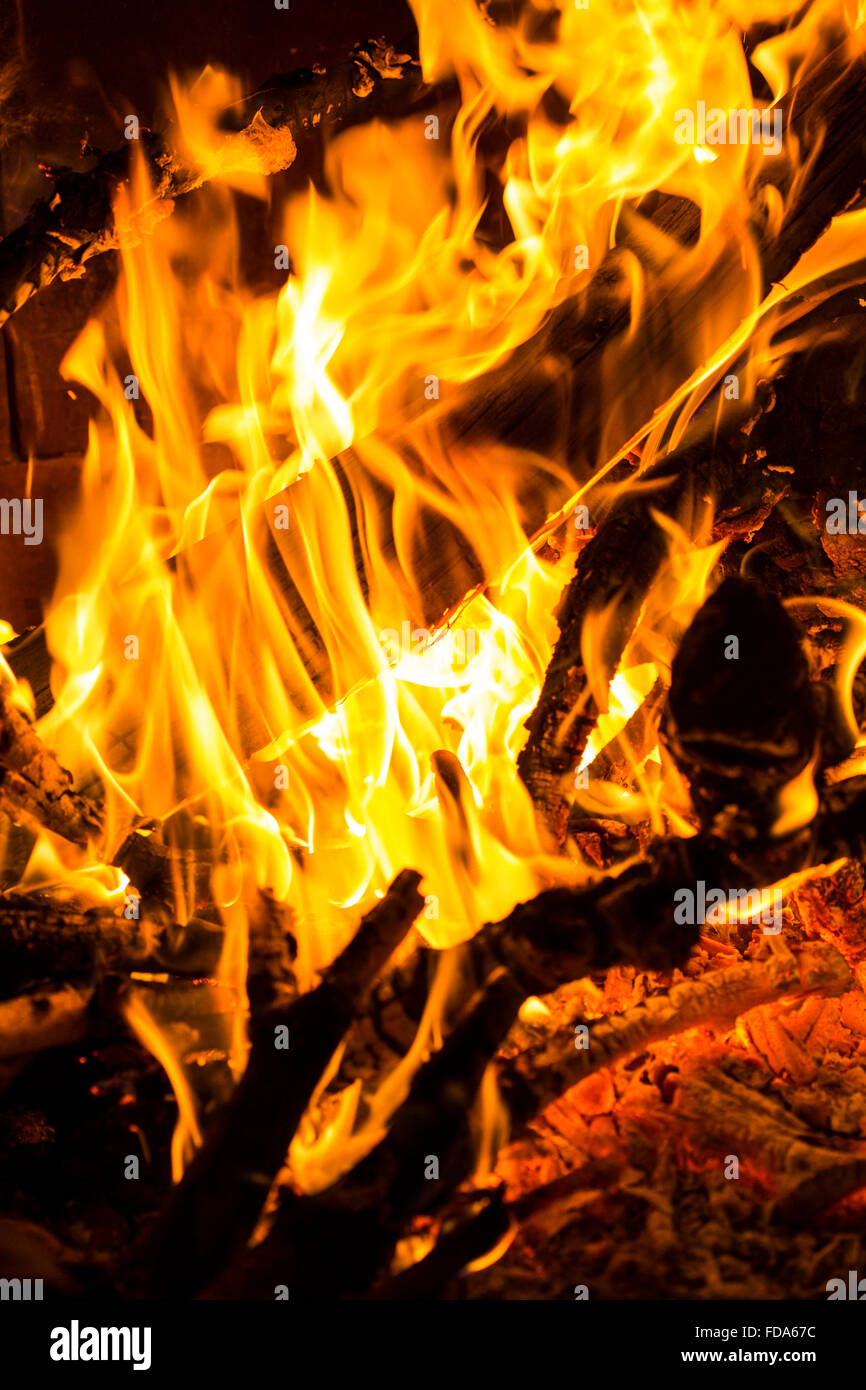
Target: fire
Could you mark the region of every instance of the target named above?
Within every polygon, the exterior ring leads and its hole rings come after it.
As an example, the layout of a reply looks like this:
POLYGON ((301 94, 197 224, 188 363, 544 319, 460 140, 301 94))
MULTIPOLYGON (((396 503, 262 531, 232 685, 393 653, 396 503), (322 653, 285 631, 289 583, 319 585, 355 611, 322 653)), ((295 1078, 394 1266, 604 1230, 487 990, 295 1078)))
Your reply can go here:
MULTIPOLYGON (((158 824, 167 843, 194 849, 213 864, 210 887, 227 933, 218 979, 238 997, 223 1038, 235 1075, 243 1068, 247 915, 262 889, 290 908, 298 934, 298 982, 307 989, 400 868, 418 866, 428 894, 418 929, 434 948, 454 946, 551 882, 577 882, 587 871, 580 861, 552 856, 515 763, 558 632, 554 614, 573 556, 533 551, 525 478, 535 476, 549 514, 565 506, 577 483, 565 460, 541 460, 527 448, 457 445, 443 428, 446 402, 471 399, 471 385, 531 338, 565 300, 579 294, 626 222, 651 241, 662 273, 687 281, 711 265, 723 237, 752 269, 752 327, 761 297, 744 193, 754 173, 747 147, 684 150, 675 140, 676 113, 702 100, 729 109, 753 105, 739 28, 788 13, 791 29, 757 46, 750 58, 778 97, 822 52, 820 19, 854 22, 848 5, 759 4, 699 0, 686 10, 663 0, 558 9, 542 0, 511 26, 494 25, 475 4, 413 0, 426 80, 457 74, 461 103, 452 130, 433 139, 422 115, 388 127, 374 123, 345 132, 326 151, 326 195, 311 188, 289 201, 273 251, 288 273, 277 293, 254 293, 238 276, 245 250, 227 188, 267 197, 268 139, 255 160, 220 132, 214 114, 241 93, 222 73, 172 87, 183 152, 209 188, 142 239, 132 209, 149 201, 140 171, 118 208, 123 267, 114 313, 89 324, 64 361, 64 376, 96 397, 78 508, 60 540, 58 581, 45 623, 55 704, 41 731, 81 786, 98 786, 107 808, 104 840, 72 863, 48 839, 35 850, 23 886, 96 883, 117 901, 128 883, 107 862, 129 830, 158 824), (476 559, 476 594, 456 612, 431 614, 417 547, 419 535, 459 535, 476 559), (639 200, 657 190, 694 202, 702 214, 698 244, 686 250, 640 218, 639 200), (507 118, 507 144, 494 158, 485 146, 493 118, 507 118)), ((594 659, 606 614, 585 632, 587 660, 602 718, 581 765, 588 769, 668 671, 677 638, 704 597, 721 548, 668 523, 671 551, 618 672, 594 659)), ((308 1124, 292 1151, 294 1177, 314 1187, 333 1173, 329 1144, 346 1164, 380 1131, 437 1026, 432 1004, 407 1063, 371 1102, 367 1133, 353 1137, 356 1095, 346 1097, 324 1137, 308 1124)), ((709 350, 744 320, 743 304, 730 304, 728 320, 695 346, 695 378, 660 420, 643 456, 649 463, 668 424, 680 429, 740 340, 709 350)), ((180 1104, 175 1175, 199 1137, 193 1086, 163 1032, 137 1000, 129 1021, 166 1067, 180 1104)), ((633 766, 643 809, 660 821, 665 778, 655 749, 633 766)), ((638 319, 644 286, 633 257, 619 291, 638 319)), ((582 496, 617 462, 601 438, 582 496)), ((184 923, 196 906, 179 882, 174 915, 184 923)), ((604 377, 615 381, 626 336, 611 348, 604 377)))

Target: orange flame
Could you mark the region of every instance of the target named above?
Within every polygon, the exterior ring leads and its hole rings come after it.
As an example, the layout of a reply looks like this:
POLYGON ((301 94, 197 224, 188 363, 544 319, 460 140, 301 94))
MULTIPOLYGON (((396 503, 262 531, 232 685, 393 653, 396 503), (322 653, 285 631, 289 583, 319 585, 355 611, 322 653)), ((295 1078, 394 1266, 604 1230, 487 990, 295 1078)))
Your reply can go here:
MULTIPOLYGON (((750 272, 746 298, 696 346, 694 376, 653 419, 646 462, 673 421, 676 435, 759 323, 759 269, 748 225, 750 166, 747 147, 688 148, 675 140, 677 113, 702 101, 728 109, 753 106, 740 28, 766 20, 791 26, 752 55, 777 96, 821 53, 826 26, 856 23, 852 6, 826 0, 802 14, 795 0, 699 0, 685 10, 665 0, 619 0, 602 11, 537 1, 511 26, 492 25, 472 0, 413 0, 426 79, 457 73, 462 103, 448 138, 431 139, 425 117, 347 130, 326 151, 326 196, 311 188, 288 204, 274 254, 289 272, 277 294, 254 294, 236 282, 243 247, 225 185, 266 196, 265 174, 286 151, 220 134, 214 113, 240 93, 224 73, 173 86, 181 154, 205 189, 143 240, 135 213, 150 197, 141 168, 116 209, 124 262, 114 325, 109 314, 88 324, 62 365, 65 377, 91 390, 101 409, 91 425, 79 507, 60 540, 58 584, 45 622, 55 703, 41 730, 81 785, 98 785, 106 803, 105 858, 142 819, 212 861, 211 892, 227 933, 218 979, 239 1001, 224 1043, 235 1076, 243 1068, 247 910, 265 887, 294 912, 300 984, 308 988, 399 868, 418 866, 429 891, 418 929, 433 947, 451 947, 551 882, 579 882, 584 866, 550 856, 515 764, 558 630, 553 615, 570 566, 531 551, 526 478, 537 477, 548 513, 565 504, 576 483, 563 464, 517 448, 457 449, 441 430, 441 411, 536 333, 557 306, 583 290, 627 217, 662 273, 685 280, 706 270, 721 243, 736 243, 750 272), (414 558, 414 537, 440 523, 463 535, 489 585, 435 634, 423 626, 427 595, 414 558), (699 244, 687 249, 639 217, 638 200, 656 190, 693 201, 702 210, 699 244), (492 119, 507 120, 506 146, 492 165, 484 140, 492 119)), ((705 594, 720 548, 659 518, 670 532, 670 558, 652 590, 635 640, 612 679, 592 658, 600 632, 585 632, 587 667, 602 717, 583 764, 590 766, 669 667, 676 640, 705 594)), ((371 1102, 363 1135, 352 1133, 357 1099, 348 1093, 324 1137, 308 1124, 292 1148, 293 1173, 311 1189, 328 1181, 380 1133, 438 1025, 432 1003, 410 1057, 371 1102)), ((165 1034, 134 1001, 129 1022, 168 1070, 182 1113, 173 1160, 177 1177, 197 1135, 194 1100, 165 1034)), ((660 819, 664 773, 654 753, 633 768, 638 791, 617 790, 617 816, 630 796, 660 819)), ((100 865, 60 863, 40 844, 25 882, 80 882, 100 865)), ((633 314, 627 343, 640 320, 646 271, 626 256, 622 293, 633 314)), ((823 256, 854 260, 858 240, 836 228, 823 256)), ((584 496, 616 460, 602 440, 584 496)), ((175 915, 185 922, 194 908, 179 884, 175 915)), ((498 1107, 488 1086, 482 1102, 493 1125, 498 1107)), ((126 887, 103 866, 105 893, 126 887)), ((618 343, 603 375, 616 379, 618 343)))

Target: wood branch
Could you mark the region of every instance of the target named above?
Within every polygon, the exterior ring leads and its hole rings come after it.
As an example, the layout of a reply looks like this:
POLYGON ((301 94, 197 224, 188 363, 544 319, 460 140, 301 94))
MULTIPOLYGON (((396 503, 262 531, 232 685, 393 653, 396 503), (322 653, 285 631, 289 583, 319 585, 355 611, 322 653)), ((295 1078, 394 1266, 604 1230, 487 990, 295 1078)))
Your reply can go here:
MULTIPOLYGON (((152 196, 138 209, 123 236, 137 238, 174 210, 174 200, 201 186, 211 176, 208 170, 192 168, 174 146, 174 131, 162 137, 144 129, 139 140, 128 140, 122 149, 100 156, 93 170, 82 174, 66 168, 45 168, 54 185, 52 196, 34 204, 25 223, 0 242, 0 325, 39 290, 58 278, 76 278, 84 273, 88 259, 120 245, 111 209, 119 188, 130 182, 133 156, 143 155, 152 187, 152 196)), ((224 171, 258 169, 268 175, 291 167, 301 148, 354 123, 391 113, 407 116, 420 101, 432 106, 451 90, 425 87, 417 59, 401 44, 395 48, 380 38, 356 45, 348 61, 328 71, 303 69, 271 77, 262 89, 224 113, 225 140, 215 165, 224 171)))
MULTIPOLYGON (((613 871, 586 888, 544 890, 498 923, 485 925, 459 951, 460 982, 452 1009, 495 969, 504 964, 528 995, 545 995, 586 975, 624 964, 665 972, 684 963, 696 942, 701 924, 690 927, 674 922, 675 891, 703 882, 726 891, 746 886, 766 887, 800 871, 832 862, 844 854, 854 861, 866 857, 866 776, 822 789, 815 820, 796 833, 775 840, 769 833, 736 845, 714 834, 653 840, 642 860, 613 871)), ((438 954, 421 945, 373 987, 370 1007, 351 1035, 334 1087, 389 1071, 408 1050, 415 1035, 438 954)), ((840 936, 830 939, 849 954, 840 936)))
POLYGON ((144 918, 129 920, 104 907, 83 911, 73 903, 59 903, 32 895, 0 895, 0 998, 30 990, 44 980, 67 981, 91 977, 96 970, 122 972, 166 972, 180 976, 204 976, 214 974, 223 946, 223 928, 201 919, 191 919, 185 926, 154 924, 144 918))
MULTIPOLYGON (((635 964, 647 969, 667 970, 685 962, 697 938, 697 930, 673 924, 674 890, 691 880, 697 841, 658 841, 649 862, 634 864, 585 888, 552 888, 517 906, 501 921, 484 925, 474 937, 457 949, 459 978, 448 1011, 456 1016, 470 993, 504 966, 525 996, 548 993, 563 984, 616 965, 635 964)), ((406 1051, 415 1035, 434 966, 441 953, 421 946, 373 989, 374 1006, 351 1037, 335 1084, 388 1071, 406 1051)))
POLYGON ((518 1224, 531 1221, 542 1212, 558 1205, 565 1199, 594 1188, 611 1188, 622 1177, 625 1166, 625 1156, 620 1153, 614 1153, 588 1160, 577 1168, 542 1186, 531 1190, 507 1205, 506 1210, 518 1224))
POLYGON ((195 850, 164 842, 159 829, 149 830, 138 828, 132 831, 112 855, 111 863, 124 871, 139 894, 142 913, 148 916, 163 914, 175 906, 176 898, 181 898, 187 910, 199 910, 213 903, 212 876, 216 863, 215 858, 195 850))
POLYGON ((25 895, 0 896, 0 992, 7 997, 18 993, 44 979, 67 980, 91 974, 99 961, 109 970, 119 965, 134 968, 148 956, 148 943, 144 923, 117 917, 110 911, 99 909, 83 912, 72 904, 58 904, 25 895))
MULTIPOLYGON (((290 929, 292 923, 290 911, 267 894, 260 892, 255 909, 249 913, 248 930, 247 993, 251 1015, 257 1018, 286 1007, 297 994, 297 983, 292 965, 296 952, 296 943, 290 929)), ((408 899, 402 899, 402 885, 394 884, 390 896, 389 911, 408 911, 408 899)))
POLYGON ((772 940, 772 946, 740 964, 710 970, 698 979, 688 979, 624 1012, 588 1023, 588 1047, 577 1046, 573 1025, 584 1021, 577 1015, 564 1023, 560 1018, 553 1032, 541 1022, 521 1026, 529 1045, 506 1047, 497 1068, 500 1088, 515 1127, 519 1129, 544 1108, 593 1073, 639 1055, 654 1044, 694 1027, 728 1030, 742 1013, 780 1000, 801 998, 813 993, 832 994, 845 992, 854 982, 845 958, 833 947, 821 942, 789 948, 772 940))
MULTIPOLYGON (((866 857, 866 777, 856 777, 822 789, 817 816, 805 829, 780 840, 749 841, 732 854, 731 845, 712 835, 652 842, 645 859, 582 889, 551 889, 520 905, 500 923, 487 925, 458 952, 464 956, 462 998, 500 964, 513 963, 529 994, 545 994, 565 983, 619 963, 666 970, 683 963, 696 936, 673 922, 673 891, 701 879, 726 890, 747 883, 766 886, 802 869, 832 862, 844 855, 854 861, 866 857)), ((110 971, 162 971, 181 976, 212 975, 223 947, 222 927, 202 919, 191 919, 184 927, 125 919, 106 909, 82 910, 26 895, 0 896, 0 995, 20 993, 42 981, 88 976, 98 967, 110 971)), ((383 1072, 404 1054, 415 1035, 432 973, 441 953, 421 946, 374 985, 365 1017, 375 1021, 350 1043, 350 1059, 340 1071, 343 1082, 383 1072)), ((291 952, 291 935, 283 918, 280 927, 291 952)), ((796 896, 808 895, 809 884, 796 888, 796 896)), ((836 944, 848 948, 840 935, 836 944)))
POLYGON ((77 844, 84 845, 102 832, 101 813, 96 805, 75 791, 71 774, 61 766, 54 753, 44 745, 29 718, 15 702, 11 688, 0 689, 0 809, 12 818, 39 829, 48 829, 77 844))
POLYGON ((262 965, 262 951, 255 951, 251 986, 250 1051, 244 1075, 141 1251, 124 1263, 119 1277, 162 1297, 192 1295, 211 1279, 251 1234, 271 1185, 285 1159, 291 1139, 328 1062, 363 1001, 371 983, 405 935, 425 902, 418 891, 419 875, 407 869, 396 877, 385 897, 364 916, 354 938, 327 969, 318 987, 295 999, 280 976, 262 965))
POLYGON ((278 1212, 271 1232, 262 1243, 239 1260, 208 1288, 205 1297, 248 1299, 271 1295, 275 1282, 288 1285, 293 1296, 304 1298, 360 1296, 383 1270, 410 1217, 438 1208, 470 1171, 474 1153, 469 1118, 472 1102, 488 1064, 513 1023, 523 995, 506 971, 499 970, 471 1002, 459 1024, 412 1081, 407 1098, 397 1110, 385 1138, 343 1178, 321 1194, 301 1197, 289 1193, 278 1212), (438 1158, 438 1179, 427 1178, 431 1157, 438 1158))
MULTIPOLYGON (((7 1063, 27 1062, 40 1053, 53 1048, 88 1042, 92 1044, 106 1038, 122 1034, 124 1030, 124 1008, 129 992, 129 983, 124 976, 108 974, 87 985, 66 983, 59 989, 38 989, 0 1002, 0 1062, 7 1063)), ((139 991, 157 993, 163 1006, 168 1001, 187 1025, 206 1024, 220 1015, 234 1013, 237 1001, 232 991, 213 981, 182 981, 146 984, 136 982, 139 991)))
POLYGON ((497 923, 486 926, 463 948, 476 958, 480 971, 486 958, 507 967, 529 995, 542 995, 571 980, 622 962, 662 971, 684 963, 696 939, 700 927, 676 924, 675 891, 703 882, 727 893, 752 884, 756 889, 780 882, 792 875, 837 860, 841 854, 856 860, 866 857, 866 776, 821 790, 816 817, 802 829, 774 839, 771 831, 738 844, 716 835, 703 834, 683 839, 658 839, 649 845, 645 859, 584 889, 558 888, 544 891, 497 923))
POLYGON ((650 515, 650 508, 674 518, 682 517, 691 496, 741 497, 740 534, 747 537, 757 529, 786 489, 786 481, 763 471, 748 445, 739 455, 701 446, 676 452, 648 474, 649 482, 662 475, 675 481, 661 491, 622 502, 603 521, 598 534, 582 552, 559 611, 560 633, 536 707, 527 723, 530 735, 518 759, 518 770, 558 844, 564 844, 570 805, 563 783, 578 766, 601 711, 591 695, 581 653, 581 639, 588 614, 615 602, 616 610, 599 657, 602 680, 611 681, 634 631, 646 595, 667 554, 668 538, 650 515))
MULTIPOLYGON (((427 948, 423 940, 418 940, 405 960, 395 965, 373 984, 364 1014, 356 1021, 347 1037, 345 1051, 331 1087, 339 1091, 355 1080, 382 1077, 408 1052, 416 1035, 441 953, 427 948)), ((460 990, 462 998, 469 997, 473 990, 460 990)))
POLYGON ((85 1038, 90 1031, 88 1014, 94 991, 65 986, 54 991, 11 998, 0 1003, 0 1060, 5 1061, 33 1055, 49 1048, 74 1044, 85 1038))
MULTIPOLYGON (((596 653, 601 681, 610 682, 624 656, 649 588, 667 553, 667 536, 653 519, 653 511, 676 520, 690 517, 699 499, 713 498, 716 505, 711 540, 747 539, 762 525, 773 506, 796 484, 810 489, 824 470, 856 473, 866 442, 862 413, 838 391, 815 390, 815 378, 833 383, 839 379, 838 340, 848 352, 863 340, 862 289, 839 289, 797 323, 799 333, 828 341, 819 351, 793 357, 772 385, 762 385, 753 404, 725 404, 715 438, 707 438, 707 410, 698 416, 683 445, 648 469, 641 478, 645 490, 619 500, 603 517, 594 536, 584 545, 558 614, 560 633, 536 707, 527 723, 529 737, 519 759, 519 771, 559 844, 564 843, 570 807, 562 782, 579 764, 599 714, 584 664, 581 640, 588 614, 616 606, 602 649, 596 653), (786 473, 795 460, 795 477, 786 473)), ((782 349, 789 334, 781 334, 782 349)))
MULTIPOLYGON (((593 781, 617 781, 624 785, 634 777, 634 764, 640 765, 652 751, 658 740, 658 730, 662 713, 668 694, 665 682, 659 677, 655 681, 648 694, 617 735, 596 754, 591 763, 593 781)), ((579 808, 574 807, 569 820, 569 834, 574 824, 585 818, 579 808)))
MULTIPOLYGON (((615 965, 630 964, 662 971, 684 964, 697 938, 697 928, 677 924, 674 919, 675 889, 701 878, 700 862, 714 858, 709 848, 695 841, 661 841, 646 859, 585 889, 551 888, 517 907, 500 922, 487 925, 464 947, 482 968, 485 961, 504 966, 521 985, 525 996, 546 994, 560 985, 615 965)), ((705 882, 716 882, 712 874, 705 882)))
POLYGON ((372 1301, 399 1301, 436 1298, 465 1268, 497 1247, 507 1234, 511 1223, 511 1214, 502 1203, 500 1191, 481 1194, 471 1214, 462 1216, 439 1235, 433 1248, 427 1255, 408 1268, 375 1286, 365 1297, 372 1301))

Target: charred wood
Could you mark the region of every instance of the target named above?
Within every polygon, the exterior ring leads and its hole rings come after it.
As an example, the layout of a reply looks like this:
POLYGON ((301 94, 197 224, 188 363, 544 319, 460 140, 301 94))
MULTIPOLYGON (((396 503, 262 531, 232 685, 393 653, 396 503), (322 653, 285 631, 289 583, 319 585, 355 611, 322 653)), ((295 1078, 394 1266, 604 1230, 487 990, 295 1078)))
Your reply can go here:
POLYGON ((828 472, 854 480, 866 439, 855 394, 849 397, 836 386, 841 370, 834 338, 848 347, 863 340, 862 289, 839 289, 799 322, 800 330, 812 329, 816 348, 794 356, 773 384, 763 383, 752 407, 731 406, 722 417, 715 440, 706 438, 707 421, 699 415, 691 431, 699 437, 660 459, 641 475, 641 490, 622 499, 604 515, 597 530, 579 554, 575 572, 559 610, 560 635, 535 709, 527 722, 529 737, 518 762, 521 774, 559 844, 564 842, 570 809, 563 782, 578 765, 599 715, 583 663, 581 638, 588 615, 615 604, 614 617, 597 658, 610 682, 631 638, 647 592, 667 553, 667 537, 651 516, 654 511, 676 520, 689 520, 699 499, 712 498, 716 508, 710 540, 746 540, 762 526, 773 506, 798 486, 811 491, 828 472))
POLYGON ((73 903, 60 903, 25 895, 0 895, 0 997, 7 997, 35 987, 42 981, 72 981, 93 977, 96 972, 166 972, 182 976, 204 976, 214 974, 223 945, 223 929, 201 919, 191 919, 183 928, 175 924, 155 926, 147 920, 117 916, 111 909, 97 908, 83 911, 73 903))
POLYGON ((692 803, 703 832, 728 836, 733 844, 764 834, 778 819, 781 793, 816 758, 820 735, 817 702, 800 630, 773 594, 739 576, 729 576, 702 606, 683 638, 672 664, 670 693, 660 729, 663 741, 689 784, 692 803))
POLYGON ((250 1235, 297 1126, 329 1060, 362 1003, 373 979, 404 937, 424 903, 417 887, 421 876, 407 869, 395 879, 386 896, 364 917, 353 939, 325 972, 320 985, 296 999, 268 949, 255 949, 251 977, 250 1053, 244 1075, 141 1252, 125 1267, 121 1277, 136 1286, 142 1279, 151 1296, 168 1297, 194 1293, 212 1279, 250 1235))
MULTIPOLYGON (((0 324, 55 278, 76 278, 84 274, 88 259, 118 246, 121 238, 113 217, 113 203, 119 189, 131 181, 133 156, 142 155, 152 188, 147 204, 135 210, 134 226, 122 234, 144 236, 152 224, 173 211, 175 200, 207 182, 207 174, 188 165, 173 146, 172 131, 161 136, 144 128, 138 141, 127 140, 123 149, 100 154, 94 167, 84 174, 67 168, 45 169, 53 184, 53 195, 34 204, 25 223, 0 242, 0 324)), ((436 92, 423 84, 418 58, 379 39, 356 45, 349 60, 328 71, 300 70, 271 76, 261 89, 223 114, 224 158, 236 150, 239 167, 248 167, 251 158, 263 172, 272 173, 291 167, 301 147, 354 123, 393 113, 407 116, 419 101, 434 103, 448 93, 448 87, 436 92)))
POLYGON ((272 1295, 275 1283, 287 1285, 294 1298, 359 1297, 385 1270, 388 1259, 411 1217, 437 1209, 471 1170, 474 1148, 470 1122, 471 1105, 487 1066, 509 1030, 522 1000, 522 992, 505 971, 498 971, 476 997, 442 1047, 418 1072, 384 1139, 344 1177, 324 1192, 311 1196, 287 1195, 278 1211, 271 1234, 258 1247, 250 1251, 208 1289, 206 1297, 248 1299, 272 1295), (431 1159, 436 1159, 438 1178, 429 1180, 431 1159))
POLYGON ((474 1213, 460 1217, 439 1235, 431 1252, 406 1269, 377 1284, 365 1297, 373 1301, 397 1301, 436 1298, 467 1266, 486 1255, 500 1244, 508 1233, 512 1216, 502 1202, 500 1192, 482 1195, 474 1213))
MULTIPOLYGON (((542 1023, 524 1026, 531 1043, 517 1051, 506 1047, 497 1069, 500 1088, 517 1129, 572 1087, 595 1072, 638 1055, 656 1043, 694 1027, 728 1030, 742 1013, 774 1001, 803 997, 816 991, 824 994, 841 993, 853 985, 850 968, 836 949, 822 943, 793 948, 779 947, 742 963, 708 971, 700 979, 686 979, 629 1010, 587 1024, 587 1047, 578 1047, 573 1027, 558 1025, 553 1033, 542 1023)), ((571 1022, 578 1025, 583 1021, 577 1016, 571 1022)))
POLYGON ((75 791, 71 774, 61 766, 53 752, 45 746, 29 718, 15 701, 10 688, 0 691, 0 809, 12 818, 39 829, 45 828, 79 845, 84 845, 101 832, 102 824, 99 807, 75 791))

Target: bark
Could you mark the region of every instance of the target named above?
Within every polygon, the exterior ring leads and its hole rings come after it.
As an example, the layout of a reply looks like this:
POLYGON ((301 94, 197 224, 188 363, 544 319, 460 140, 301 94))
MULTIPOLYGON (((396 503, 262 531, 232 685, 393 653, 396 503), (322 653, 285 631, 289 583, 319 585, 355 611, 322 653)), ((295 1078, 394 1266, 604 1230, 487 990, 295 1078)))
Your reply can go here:
POLYGON ((152 972, 197 977, 214 974, 223 945, 223 929, 201 919, 191 919, 183 928, 175 924, 155 926, 143 918, 128 920, 103 907, 82 911, 73 903, 60 903, 24 895, 0 896, 0 997, 8 997, 33 988, 43 981, 72 981, 93 976, 94 972, 152 972))
MULTIPOLYGON (((112 210, 117 191, 131 179, 133 155, 142 154, 153 190, 148 202, 136 209, 131 228, 123 234, 138 240, 157 221, 173 212, 174 201, 204 184, 210 173, 190 167, 174 146, 171 130, 163 137, 144 129, 139 140, 127 140, 123 148, 100 156, 94 168, 84 174, 65 168, 46 170, 54 185, 53 195, 34 204, 25 223, 0 242, 0 324, 56 277, 67 279, 81 277, 90 258, 120 245, 112 210)), ((400 44, 395 48, 379 39, 357 45, 348 61, 327 72, 302 69, 271 77, 261 90, 224 114, 225 138, 221 159, 237 157, 237 169, 248 167, 253 156, 262 172, 271 174, 291 167, 301 148, 354 123, 390 113, 408 115, 420 101, 432 105, 450 89, 433 90, 423 84, 418 63, 400 44)))
POLYGON ((74 790, 71 774, 61 766, 54 753, 43 744, 29 718, 15 703, 11 689, 0 690, 0 809, 12 818, 37 829, 47 829, 79 845, 85 845, 102 831, 100 808, 74 790))
POLYGON ((497 1068, 500 1087, 515 1127, 519 1130, 549 1104, 590 1075, 638 1055, 656 1043, 695 1027, 726 1031, 743 1012, 783 999, 798 999, 815 992, 829 994, 845 992, 853 983, 850 969, 837 950, 823 943, 808 943, 802 947, 774 949, 756 959, 717 969, 712 969, 698 979, 686 979, 625 1012, 588 1023, 588 1047, 578 1046, 573 1025, 583 1021, 577 1016, 567 1021, 558 1020, 554 1032, 542 1023, 524 1026, 530 1042, 518 1050, 506 1050, 497 1068))

